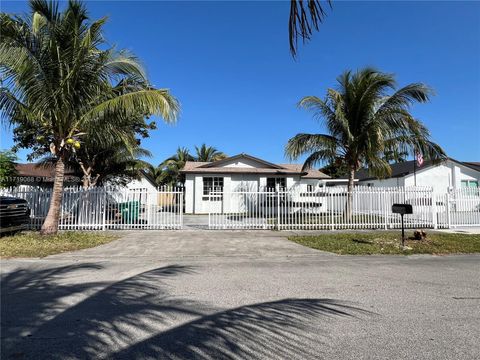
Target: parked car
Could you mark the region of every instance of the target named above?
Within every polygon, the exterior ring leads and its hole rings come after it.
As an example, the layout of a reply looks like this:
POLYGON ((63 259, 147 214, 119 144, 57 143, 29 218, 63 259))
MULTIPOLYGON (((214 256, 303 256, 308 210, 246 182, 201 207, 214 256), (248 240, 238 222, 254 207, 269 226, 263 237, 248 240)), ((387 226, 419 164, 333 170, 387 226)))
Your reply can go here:
POLYGON ((30 221, 30 209, 26 200, 18 198, 12 197, 0 196, 0 234, 8 233, 22 230, 27 229, 30 221))

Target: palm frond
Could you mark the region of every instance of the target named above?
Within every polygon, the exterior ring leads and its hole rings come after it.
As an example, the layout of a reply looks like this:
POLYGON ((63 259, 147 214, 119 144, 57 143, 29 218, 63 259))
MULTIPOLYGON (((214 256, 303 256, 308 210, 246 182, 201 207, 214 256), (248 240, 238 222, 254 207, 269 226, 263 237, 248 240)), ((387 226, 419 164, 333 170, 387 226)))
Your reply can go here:
POLYGON ((80 123, 94 119, 103 118, 119 112, 132 112, 130 113, 139 112, 145 114, 162 116, 165 121, 172 123, 177 120, 179 109, 179 102, 165 89, 158 90, 142 90, 121 95, 103 102, 94 106, 85 113, 80 120, 80 123))
MULTIPOLYGON (((318 31, 320 25, 326 16, 326 11, 323 4, 318 0, 291 0, 290 3, 289 30, 289 37, 290 51, 293 57, 295 57, 297 53, 298 39, 301 38, 303 42, 309 41, 314 31, 318 31)), ((329 0, 327 2, 331 8, 331 1, 329 0)))
POLYGON ((289 140, 285 149, 285 154, 289 159, 294 160, 298 159, 301 156, 308 153, 321 151, 323 153, 328 154, 329 157, 333 159, 341 149, 341 145, 335 137, 325 134, 312 134, 300 133, 289 140))

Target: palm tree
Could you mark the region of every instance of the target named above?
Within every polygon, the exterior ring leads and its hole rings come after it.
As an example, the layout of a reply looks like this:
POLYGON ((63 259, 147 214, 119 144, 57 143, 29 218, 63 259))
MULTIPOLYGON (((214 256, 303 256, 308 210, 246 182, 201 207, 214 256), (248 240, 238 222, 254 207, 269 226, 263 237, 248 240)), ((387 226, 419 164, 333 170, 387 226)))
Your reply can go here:
POLYGON ((195 161, 195 158, 190 154, 188 149, 184 147, 178 147, 175 154, 162 162, 159 166, 161 172, 159 178, 159 184, 173 186, 184 183, 184 177, 180 174, 180 170, 184 168, 186 161, 195 161))
POLYGON ((206 144, 203 144, 199 147, 195 146, 196 154, 196 156, 195 161, 202 162, 208 162, 217 161, 223 159, 227 157, 227 155, 222 152, 217 150, 215 147, 211 146, 207 146, 206 144))
POLYGON ((78 1, 70 0, 65 10, 60 13, 58 3, 42 0, 30 0, 31 17, 11 17, 5 13, 0 14, 0 68, 1 74, 0 107, 4 118, 13 124, 29 127, 38 134, 33 150, 38 157, 49 153, 55 158, 55 178, 52 197, 48 213, 42 228, 42 233, 53 233, 57 231, 62 199, 65 161, 81 143, 82 135, 102 128, 104 143, 127 136, 114 124, 120 115, 125 118, 139 113, 145 115, 158 114, 167 122, 175 121, 179 105, 166 89, 155 89, 149 85, 142 67, 133 55, 110 48, 102 51, 106 46, 102 32, 106 18, 91 22, 84 5, 78 1))
POLYGON ((308 169, 320 162, 326 162, 341 159, 349 171, 346 216, 350 219, 353 199, 352 195, 355 173, 362 166, 368 168, 371 174, 382 178, 391 174, 391 168, 385 157, 385 152, 405 153, 421 152, 425 158, 436 159, 444 158, 445 154, 441 147, 431 141, 429 132, 425 126, 411 115, 409 111, 411 105, 416 102, 427 102, 432 92, 426 85, 415 82, 397 90, 394 75, 382 73, 372 68, 365 68, 354 73, 347 71, 338 77, 338 89, 328 89, 324 100, 314 96, 306 96, 299 102, 299 106, 313 112, 314 118, 322 120, 328 132, 324 134, 309 134, 301 133, 290 139, 286 147, 286 155, 295 160, 302 155, 308 154, 302 169, 308 169))
POLYGON ((150 163, 146 163, 143 169, 152 180, 154 180, 155 184, 158 186, 162 185, 163 174, 163 170, 160 166, 156 166, 150 163))

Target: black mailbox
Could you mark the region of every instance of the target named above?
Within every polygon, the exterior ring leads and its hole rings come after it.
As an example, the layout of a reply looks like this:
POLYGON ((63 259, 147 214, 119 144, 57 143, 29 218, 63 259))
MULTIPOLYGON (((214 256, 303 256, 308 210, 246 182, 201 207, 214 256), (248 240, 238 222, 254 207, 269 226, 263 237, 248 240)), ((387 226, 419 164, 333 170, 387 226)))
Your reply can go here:
POLYGON ((392 207, 392 212, 395 213, 400 214, 401 216, 402 236, 402 247, 404 247, 405 243, 404 222, 404 215, 407 214, 413 214, 413 209, 411 204, 393 204, 392 207))
POLYGON ((395 213, 403 215, 406 214, 413 214, 413 210, 412 205, 408 204, 393 204, 392 207, 392 212, 395 213))

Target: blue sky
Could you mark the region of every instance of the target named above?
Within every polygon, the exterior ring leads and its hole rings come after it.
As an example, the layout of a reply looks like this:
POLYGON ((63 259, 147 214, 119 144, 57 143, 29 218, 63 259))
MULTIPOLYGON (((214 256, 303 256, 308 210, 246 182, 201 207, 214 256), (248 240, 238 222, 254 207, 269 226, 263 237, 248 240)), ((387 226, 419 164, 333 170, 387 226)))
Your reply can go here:
MULTIPOLYGON (((107 15, 106 37, 110 43, 131 50, 142 59, 155 86, 169 88, 182 104, 181 116, 176 126, 161 125, 144 144, 154 155, 149 161, 156 164, 173 153, 178 146, 194 147, 204 142, 232 155, 243 152, 275 162, 285 162, 283 149, 287 140, 298 132, 322 132, 321 126, 304 111, 296 108, 297 100, 306 95, 323 96, 327 88, 335 86, 335 78, 346 69, 356 69, 369 65, 396 74, 399 85, 422 81, 435 89, 436 95, 429 104, 415 105, 412 113, 425 123, 431 131, 434 140, 444 147, 448 155, 459 160, 480 161, 480 2, 335 2, 325 22, 312 41, 300 48, 297 61, 289 55, 287 26, 289 7, 288 1, 250 2, 162 2, 94 1, 87 4, 93 19, 107 15)), ((2 1, 2 12, 26 12, 28 3, 2 1)), ((2 127, 1 148, 12 146, 11 131, 2 127)))

